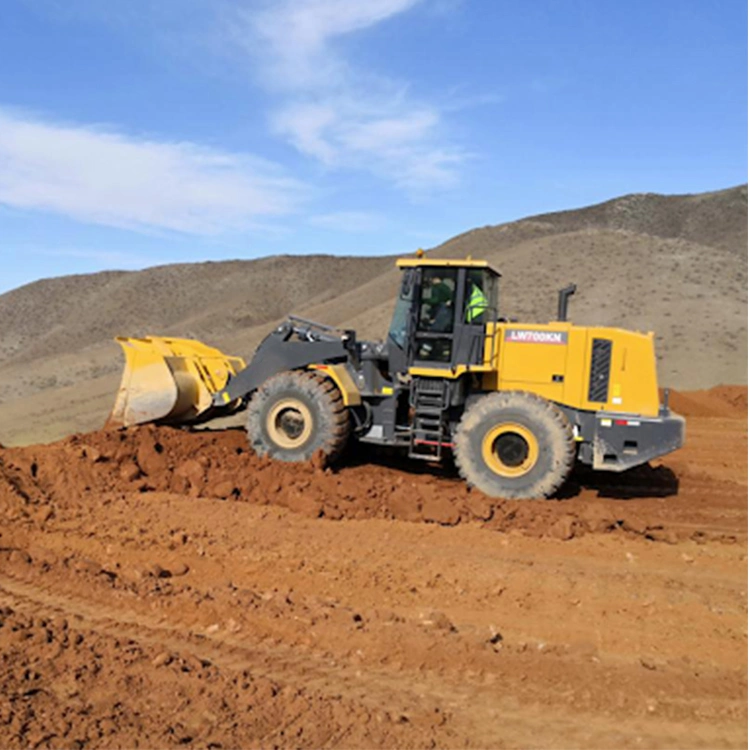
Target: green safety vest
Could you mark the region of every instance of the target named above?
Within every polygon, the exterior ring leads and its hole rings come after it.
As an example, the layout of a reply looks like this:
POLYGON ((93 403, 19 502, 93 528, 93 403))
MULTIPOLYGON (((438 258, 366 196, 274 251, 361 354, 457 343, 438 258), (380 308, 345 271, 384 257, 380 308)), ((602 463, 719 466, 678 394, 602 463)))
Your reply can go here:
POLYGON ((483 314, 489 306, 487 298, 480 288, 476 284, 472 283, 472 287, 471 292, 466 310, 466 321, 470 323, 483 314))

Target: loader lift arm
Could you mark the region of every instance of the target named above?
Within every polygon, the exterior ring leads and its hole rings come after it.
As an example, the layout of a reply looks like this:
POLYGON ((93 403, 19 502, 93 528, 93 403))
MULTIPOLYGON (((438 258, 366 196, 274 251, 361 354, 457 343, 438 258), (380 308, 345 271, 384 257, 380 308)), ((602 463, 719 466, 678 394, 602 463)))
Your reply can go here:
POLYGON ((273 331, 259 345, 249 365, 229 379, 225 387, 215 393, 212 405, 219 407, 239 399, 244 399, 256 390, 270 377, 282 371, 301 369, 313 364, 336 364, 349 361, 355 350, 356 337, 353 331, 341 330, 290 315, 288 320, 273 331))

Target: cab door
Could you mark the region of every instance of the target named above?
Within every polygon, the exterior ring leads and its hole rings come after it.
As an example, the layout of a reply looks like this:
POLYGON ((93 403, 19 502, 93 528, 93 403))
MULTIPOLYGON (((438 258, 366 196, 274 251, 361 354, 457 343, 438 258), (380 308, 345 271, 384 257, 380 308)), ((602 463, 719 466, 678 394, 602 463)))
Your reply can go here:
POLYGON ((422 367, 456 368, 462 366, 478 366, 484 363, 488 332, 488 323, 497 320, 497 287, 496 278, 488 269, 465 267, 454 268, 436 267, 422 269, 421 282, 415 303, 414 342, 410 352, 410 364, 422 367))
POLYGON ((414 302, 414 313, 415 317, 413 343, 410 353, 410 363, 424 367, 451 367, 454 361, 457 301, 460 289, 462 269, 445 267, 423 267, 421 271, 421 276, 414 302))

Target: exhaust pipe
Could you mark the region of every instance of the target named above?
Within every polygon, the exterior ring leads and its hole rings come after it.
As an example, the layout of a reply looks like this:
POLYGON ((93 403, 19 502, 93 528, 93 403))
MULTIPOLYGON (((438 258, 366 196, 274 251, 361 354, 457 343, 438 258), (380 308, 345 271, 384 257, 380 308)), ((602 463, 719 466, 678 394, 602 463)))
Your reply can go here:
POLYGON ((568 299, 576 292, 577 288, 576 284, 571 284, 560 290, 558 294, 558 311, 557 320, 563 322, 567 320, 568 299))

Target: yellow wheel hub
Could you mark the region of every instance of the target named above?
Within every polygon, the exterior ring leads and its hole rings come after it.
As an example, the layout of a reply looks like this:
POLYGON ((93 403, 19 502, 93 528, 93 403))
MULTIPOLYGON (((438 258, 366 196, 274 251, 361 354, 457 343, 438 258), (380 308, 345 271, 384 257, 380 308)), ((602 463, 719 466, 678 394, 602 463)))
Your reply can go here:
POLYGON ((501 476, 510 478, 522 476, 530 471, 537 462, 539 454, 539 444, 534 434, 526 427, 515 422, 505 422, 495 426, 486 433, 482 443, 482 453, 484 462, 492 471, 501 476))
POLYGON ((293 449, 298 448, 305 444, 312 434, 313 426, 313 420, 311 410, 302 402, 293 398, 286 398, 273 405, 266 416, 266 429, 271 440, 283 449, 293 449))

